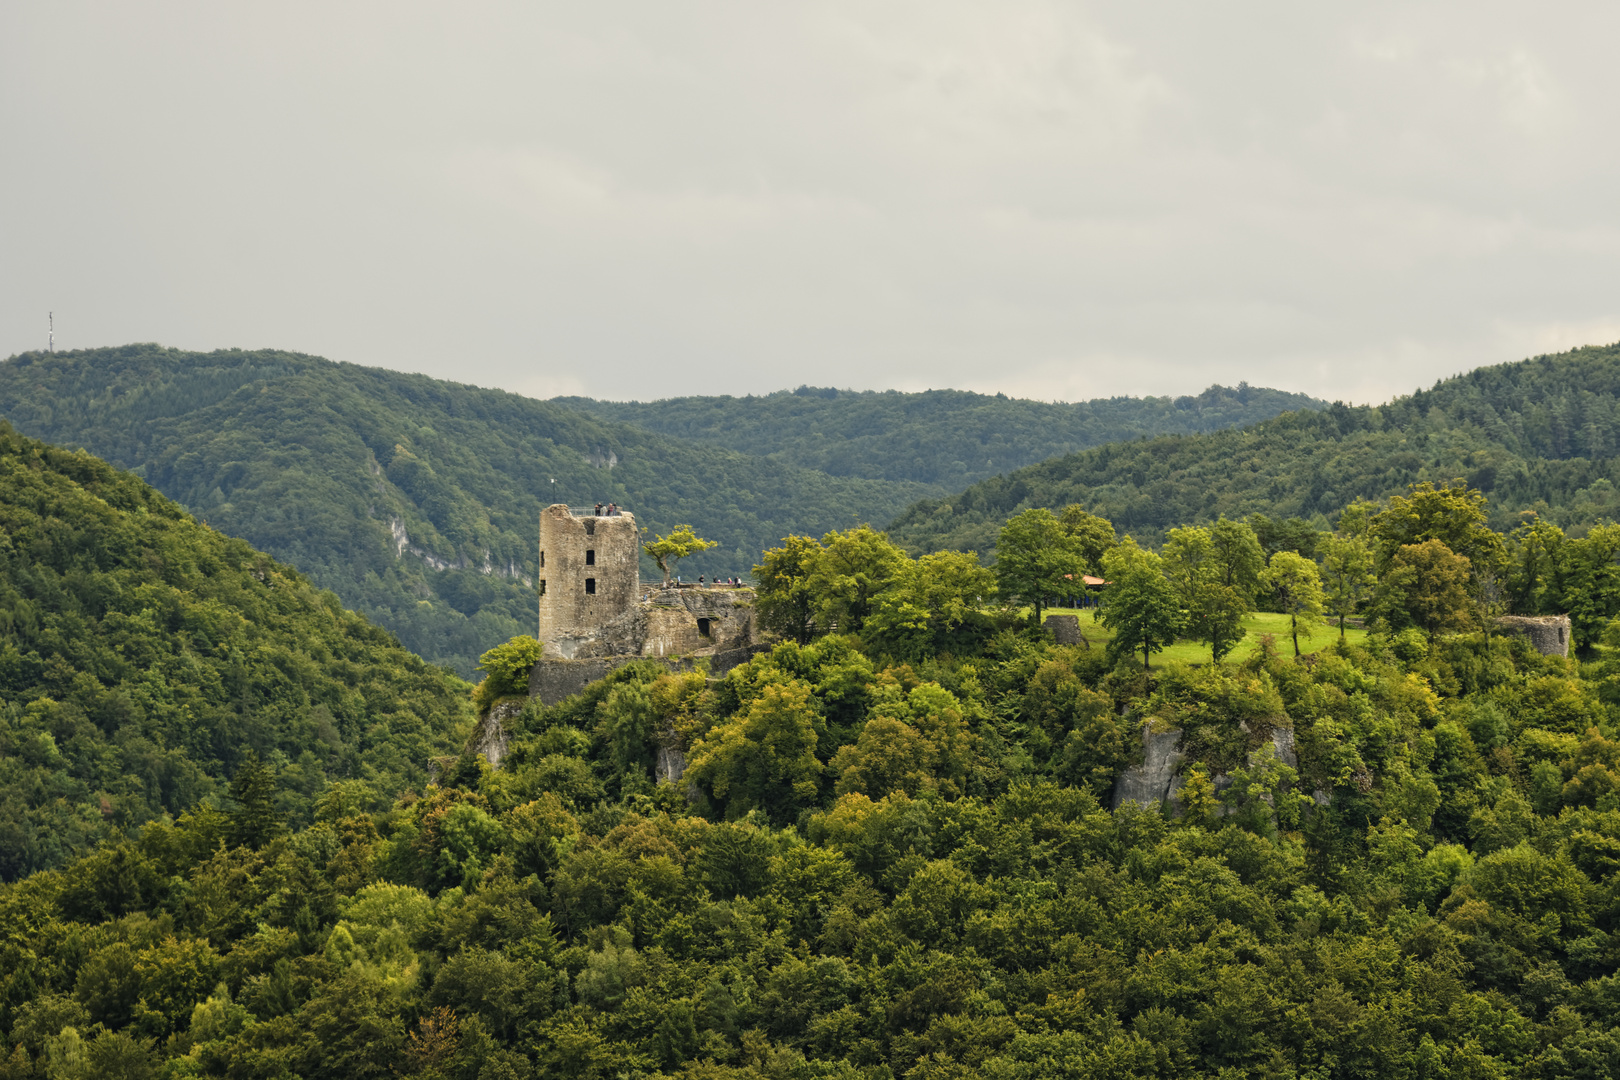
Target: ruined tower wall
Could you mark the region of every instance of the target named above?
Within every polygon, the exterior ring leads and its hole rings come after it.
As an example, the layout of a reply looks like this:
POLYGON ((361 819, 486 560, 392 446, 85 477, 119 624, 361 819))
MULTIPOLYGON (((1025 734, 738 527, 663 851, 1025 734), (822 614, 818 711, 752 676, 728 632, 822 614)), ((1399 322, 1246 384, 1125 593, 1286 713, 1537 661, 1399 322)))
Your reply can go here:
POLYGON ((639 570, 640 540, 634 517, 626 512, 613 517, 575 516, 564 503, 542 509, 539 521, 540 568, 539 572, 538 635, 548 658, 573 659, 577 645, 593 640, 602 627, 635 608, 640 593, 639 570))
POLYGON ((1571 632, 1571 622, 1567 615, 1550 616, 1504 616, 1496 619, 1497 628, 1503 632, 1521 635, 1529 639, 1535 649, 1545 655, 1569 656, 1571 632))

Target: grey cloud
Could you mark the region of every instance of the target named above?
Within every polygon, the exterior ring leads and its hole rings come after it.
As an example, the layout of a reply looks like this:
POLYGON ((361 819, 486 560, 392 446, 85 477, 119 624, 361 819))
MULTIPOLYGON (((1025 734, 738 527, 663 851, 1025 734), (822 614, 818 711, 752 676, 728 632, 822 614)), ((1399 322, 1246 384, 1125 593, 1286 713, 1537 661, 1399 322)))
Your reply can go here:
POLYGON ((540 394, 649 395, 765 391, 806 382, 864 387, 960 386, 1050 398, 1191 390, 1237 379, 1370 401, 1478 364, 1620 337, 1614 289, 1620 238, 1613 202, 1620 95, 1607 53, 1620 17, 1609 5, 1371 4, 1335 12, 1291 4, 934 3, 667 4, 9 4, 0 16, 0 351, 39 347, 50 308, 66 346, 152 340, 189 347, 278 346, 540 394))

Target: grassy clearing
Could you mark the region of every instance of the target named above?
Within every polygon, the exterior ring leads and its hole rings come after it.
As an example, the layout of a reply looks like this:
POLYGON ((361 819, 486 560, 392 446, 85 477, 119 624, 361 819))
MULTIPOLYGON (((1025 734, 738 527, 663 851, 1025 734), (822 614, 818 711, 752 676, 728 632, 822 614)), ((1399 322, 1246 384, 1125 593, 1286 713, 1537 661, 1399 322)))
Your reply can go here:
MULTIPOLYGON (((1252 614, 1244 620, 1246 632, 1244 639, 1227 658, 1227 662, 1240 662, 1255 653, 1262 635, 1271 634, 1276 637, 1278 650, 1286 655, 1292 653, 1292 643, 1289 639, 1289 619, 1287 615, 1261 612, 1252 614)), ((1152 655, 1152 663, 1156 665, 1171 661, 1207 664, 1211 658, 1207 644, 1184 640, 1152 655)), ((1046 614, 1073 614, 1078 616, 1082 633, 1094 644, 1106 644, 1114 635, 1095 621, 1095 609, 1048 608, 1046 614)), ((1314 628, 1312 636, 1308 638, 1301 634, 1300 647, 1302 654, 1315 652, 1338 640, 1337 624, 1325 626, 1314 628)), ((1346 627, 1346 640, 1352 644, 1359 644, 1367 638, 1365 629, 1346 627)))

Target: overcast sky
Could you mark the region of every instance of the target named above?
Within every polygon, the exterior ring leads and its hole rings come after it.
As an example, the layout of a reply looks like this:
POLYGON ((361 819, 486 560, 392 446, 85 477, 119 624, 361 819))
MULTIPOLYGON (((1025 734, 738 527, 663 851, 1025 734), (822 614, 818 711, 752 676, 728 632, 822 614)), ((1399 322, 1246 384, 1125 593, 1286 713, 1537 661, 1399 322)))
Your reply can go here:
POLYGON ((570 392, 615 398, 770 391, 806 383, 866 388, 960 387, 1049 399, 1189 391, 1242 380, 1361 402, 1379 400, 1468 368, 1620 337, 1620 4, 960 3, 952 2, 294 3, 6 3, 0 14, 0 355, 42 347, 53 308, 59 348, 153 341, 189 348, 278 347, 546 396, 570 392))

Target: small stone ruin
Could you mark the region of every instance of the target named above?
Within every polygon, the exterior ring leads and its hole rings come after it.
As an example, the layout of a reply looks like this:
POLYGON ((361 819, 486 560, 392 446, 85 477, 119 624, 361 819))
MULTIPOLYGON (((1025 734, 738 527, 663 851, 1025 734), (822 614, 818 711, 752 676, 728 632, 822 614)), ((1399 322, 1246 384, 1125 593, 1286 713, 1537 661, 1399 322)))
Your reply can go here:
POLYGON ((1496 626, 1500 632, 1518 635, 1526 637, 1537 651, 1545 655, 1569 656, 1571 621, 1567 615, 1550 615, 1546 616, 1503 616, 1496 619, 1496 626))
POLYGON ((1089 648, 1090 644, 1080 629, 1078 616, 1070 614, 1047 616, 1043 622, 1044 628, 1050 633, 1058 645, 1083 645, 1089 648))

